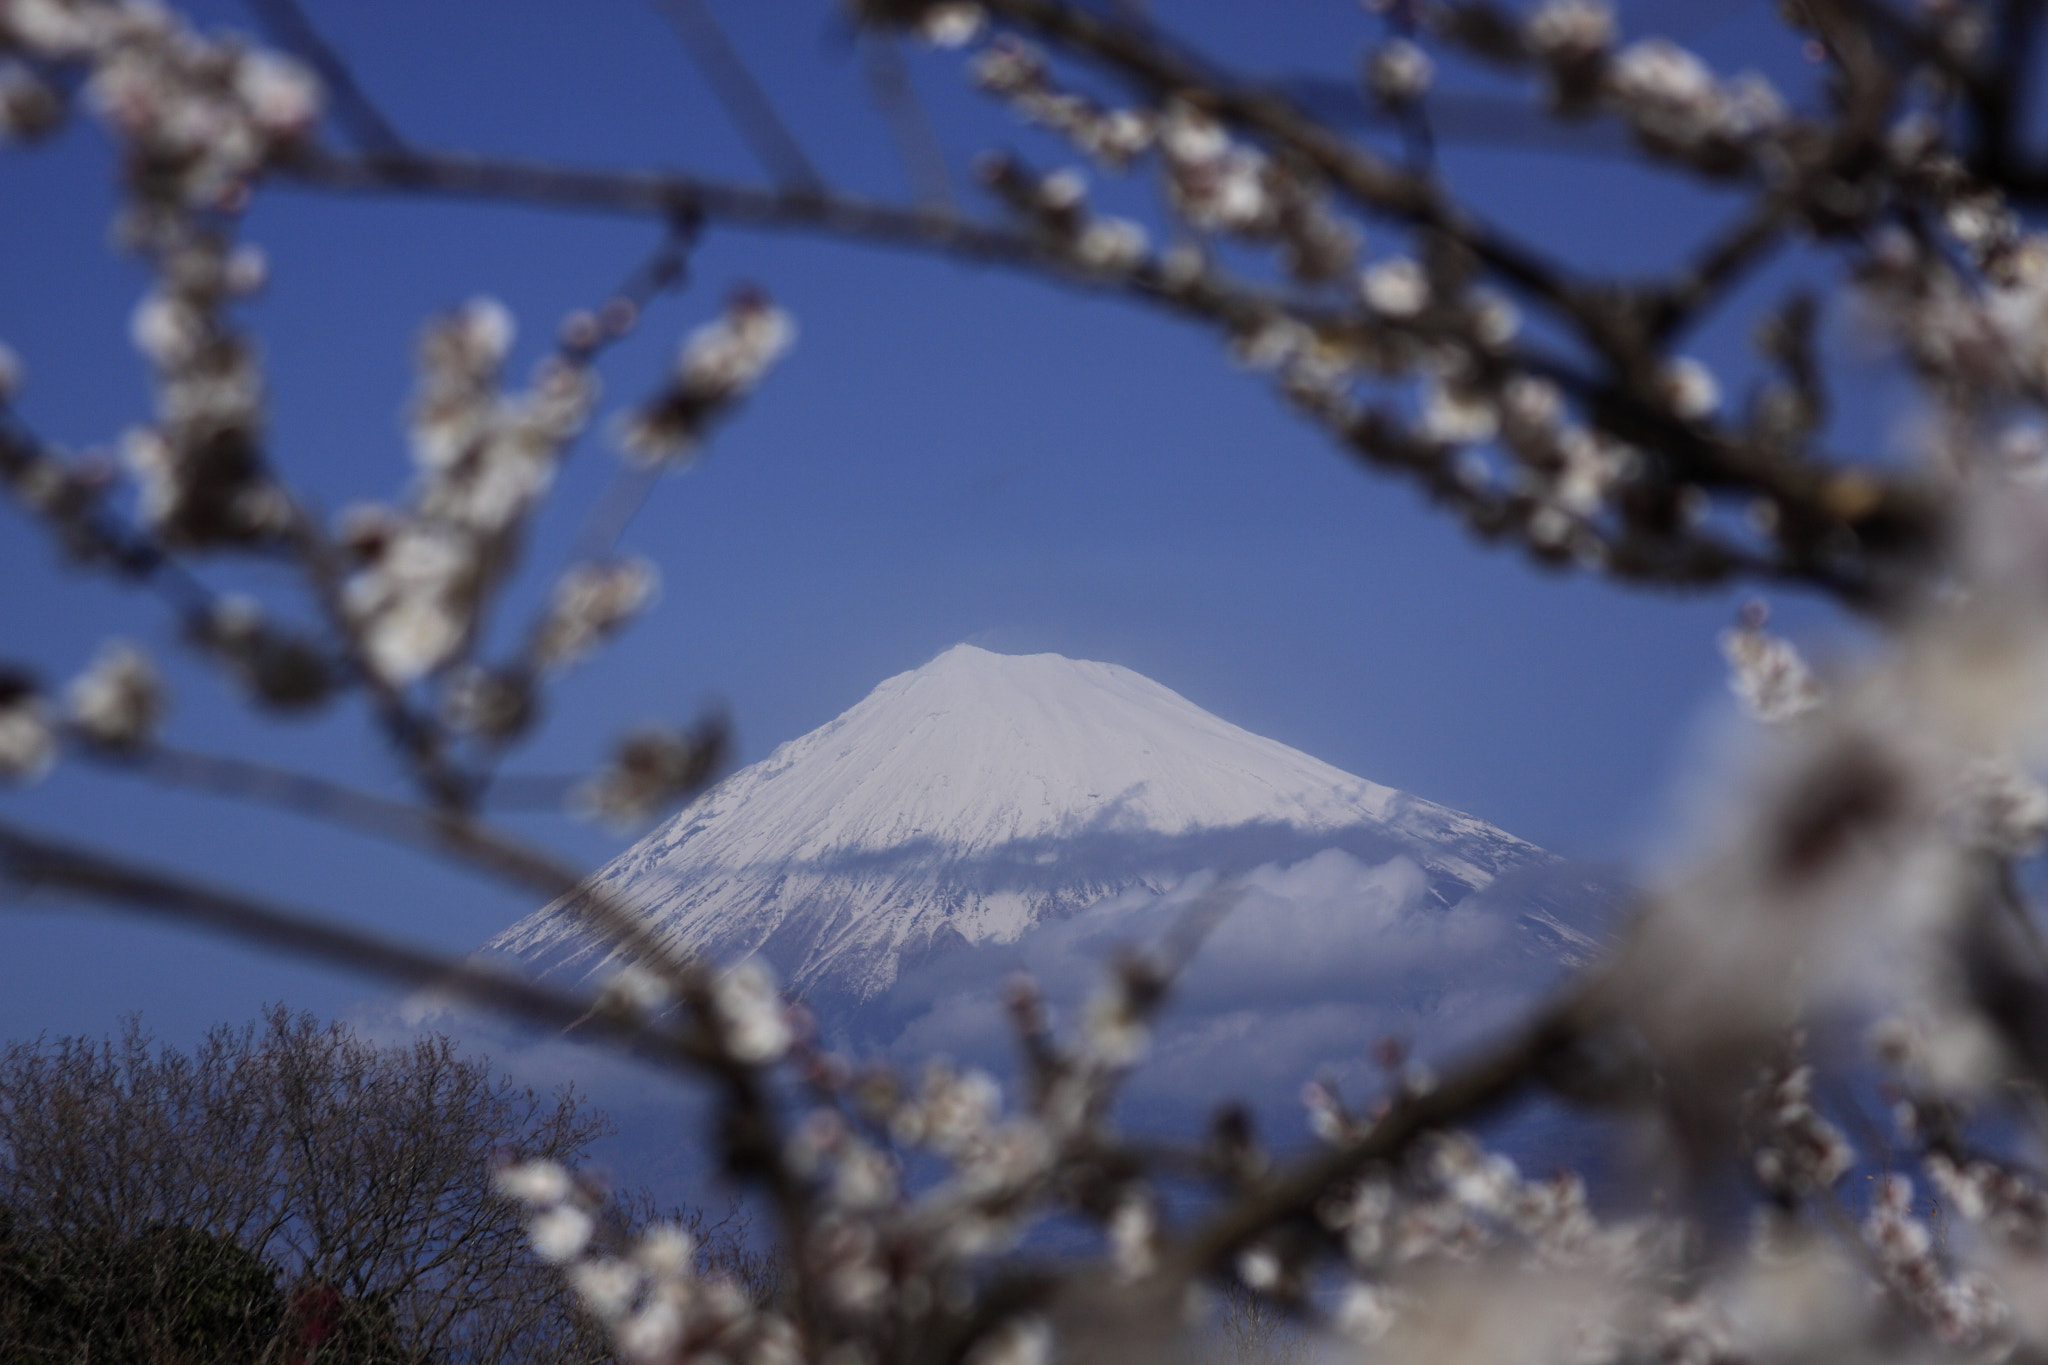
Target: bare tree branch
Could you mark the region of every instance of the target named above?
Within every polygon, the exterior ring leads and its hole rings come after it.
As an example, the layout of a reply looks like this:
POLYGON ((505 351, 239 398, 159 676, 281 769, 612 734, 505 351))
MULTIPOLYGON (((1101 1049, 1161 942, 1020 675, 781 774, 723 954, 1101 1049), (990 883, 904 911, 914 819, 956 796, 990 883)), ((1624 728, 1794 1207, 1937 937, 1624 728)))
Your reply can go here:
POLYGON ((0 877, 25 891, 40 890, 84 897, 128 913, 192 925, 317 962, 328 963, 393 984, 436 992, 553 1029, 585 1028, 639 1057, 667 1066, 715 1066, 715 1051, 699 1040, 592 1010, 592 1003, 436 953, 392 943, 342 924, 41 836, 9 824, 0 824, 0 877))

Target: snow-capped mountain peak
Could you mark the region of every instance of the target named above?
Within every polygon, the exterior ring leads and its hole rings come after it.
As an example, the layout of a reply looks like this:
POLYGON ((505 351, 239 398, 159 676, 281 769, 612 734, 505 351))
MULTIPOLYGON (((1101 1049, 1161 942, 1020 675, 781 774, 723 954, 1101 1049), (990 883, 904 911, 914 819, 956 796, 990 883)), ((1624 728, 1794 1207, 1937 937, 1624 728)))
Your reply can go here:
MULTIPOLYGON (((1379 860, 1406 855, 1446 904, 1485 886, 1501 873, 1547 864, 1549 855, 1476 819, 1375 784, 1219 719, 1163 686, 1121 666, 1050 655, 1001 655, 963 643, 879 685, 854 708, 726 780, 600 871, 594 881, 643 903, 662 934, 726 960, 758 952, 800 991, 868 999, 887 988, 904 966, 948 945, 1013 941, 1032 925, 1135 889, 1163 890, 1194 871, 1231 871, 1336 846, 1379 860)), ((489 945, 553 969, 594 970, 606 955, 578 938, 573 917, 559 904, 532 915, 489 945)))

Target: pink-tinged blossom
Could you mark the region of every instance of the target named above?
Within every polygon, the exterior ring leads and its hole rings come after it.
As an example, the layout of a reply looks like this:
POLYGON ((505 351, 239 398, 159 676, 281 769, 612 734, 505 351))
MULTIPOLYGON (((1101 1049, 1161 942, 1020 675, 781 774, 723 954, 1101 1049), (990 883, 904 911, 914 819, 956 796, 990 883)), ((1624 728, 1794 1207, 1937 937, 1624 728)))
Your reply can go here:
POLYGON ((1742 1100, 1753 1171, 1766 1190, 1785 1197, 1800 1198, 1826 1193, 1853 1167, 1857 1154, 1839 1128, 1820 1114, 1812 1100, 1812 1068, 1802 1063, 1780 1061, 1770 1064, 1742 1100))

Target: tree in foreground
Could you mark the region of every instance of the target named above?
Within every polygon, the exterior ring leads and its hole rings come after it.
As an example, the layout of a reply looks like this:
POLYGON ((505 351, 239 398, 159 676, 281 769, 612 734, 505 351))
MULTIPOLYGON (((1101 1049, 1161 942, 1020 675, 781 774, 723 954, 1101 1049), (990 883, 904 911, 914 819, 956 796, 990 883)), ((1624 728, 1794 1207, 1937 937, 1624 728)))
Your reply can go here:
POLYGON ((578 1163, 610 1126, 567 1093, 544 1098, 495 1075, 442 1037, 383 1047, 278 1008, 256 1026, 216 1029, 191 1052, 157 1047, 135 1027, 116 1042, 71 1038, 8 1044, 0 1059, 0 1359, 27 1362, 98 1360, 152 1364, 317 1360, 335 1365, 610 1360, 606 1343, 583 1320, 561 1278, 527 1254, 520 1214, 492 1188, 491 1167, 512 1157, 578 1163))
MULTIPOLYGON (((162 693, 151 661, 118 643, 61 697, 22 673, 0 678, 0 769, 26 781, 60 758, 297 806, 557 898, 581 879, 482 819, 481 799, 533 726, 545 688, 651 600, 649 568, 600 543, 508 651, 483 646, 533 510, 596 412, 603 359, 707 232, 766 225, 947 253, 1177 315, 1273 378, 1279 397, 1365 467, 1423 490, 1439 513, 1543 566, 1679 593, 1745 582, 1822 594, 1871 630, 1866 657, 1823 678, 1753 612, 1724 638, 1738 688, 1775 741, 1682 865, 1645 891, 1622 945, 1507 1038, 1435 1075, 1399 1071, 1375 1097, 1309 1092, 1320 1151, 1282 1161, 1230 1116, 1178 1147, 1126 1141, 1107 1116, 1179 966, 1228 895, 1204 902, 1182 933, 1115 964, 1084 1028, 1059 1037, 1027 982, 1011 993, 1024 1078, 1010 1105, 987 1077, 934 1066, 916 1078, 856 1069, 815 1049, 762 974, 666 953, 603 887, 576 902, 637 964, 593 1002, 443 960, 122 857, 0 825, 0 866, 16 881, 192 921, 594 1035, 702 1080, 718 1104, 714 1157, 775 1219, 790 1282, 771 1305, 700 1269, 683 1238, 609 1234, 597 1200, 550 1157, 505 1165, 498 1187, 528 1208, 531 1241, 631 1361, 1022 1362, 1171 1357, 1219 1284, 1298 1319, 1328 1348, 1387 1360, 2036 1358, 2048 1352, 2048 1186, 2037 1173, 2048 955, 2015 869, 2048 828, 2048 795, 2031 774, 2048 755, 2048 239, 2025 225, 2048 185, 2029 143, 2041 13, 2029 0, 1802 0, 1783 11, 1811 75, 1789 93, 1622 26, 1600 0, 1386 0, 1359 21, 1365 92, 1381 129, 1362 137, 1179 43, 1135 8, 1039 0, 859 0, 846 13, 888 72, 899 39, 965 54, 972 80, 1043 134, 1034 157, 996 152, 976 164, 989 212, 843 195, 803 157, 698 3, 672 9, 769 168, 769 185, 448 155, 407 142, 288 0, 266 0, 270 45, 224 40, 155 5, 104 0, 0 2, 0 123, 33 138, 78 111, 100 120, 120 150, 120 240, 153 274, 133 327, 159 396, 154 420, 123 437, 125 473, 50 449, 10 408, 0 429, 0 478, 80 570, 147 585, 250 704, 292 716, 356 693, 414 786, 410 802, 161 744, 162 693), (412 410, 416 481, 402 497, 331 523, 312 514, 265 435, 261 355, 235 312, 264 270, 240 231, 248 204, 277 185, 643 214, 670 240, 613 298, 564 320, 553 354, 528 378, 505 375, 512 319, 487 300, 425 322, 412 410), (1517 99, 1528 118, 1625 129, 1641 172, 1721 186, 1740 206, 1701 249, 1629 278, 1583 272, 1466 206, 1432 151, 1463 90, 1440 71, 1517 99), (1461 1130, 1539 1092, 1642 1120, 1669 1197, 1596 1220, 1576 1175, 1529 1179, 1461 1130), (1825 345, 1850 304, 1917 416, 1910 460, 1844 449, 1825 345), (1885 1170, 1866 1197, 1843 1188, 1858 1159, 1809 1038, 1876 1001, 1893 1112, 1856 1139, 1885 1170), (1705 324, 1733 318, 1755 331, 1755 380, 1740 395, 1684 348, 1705 324), (301 595, 257 602, 213 591, 212 566, 249 555, 293 567, 301 595), (1096 1227, 1101 1250, 1065 1260, 1012 1252, 1031 1227, 1056 1216, 1096 1227), (1133 218, 1101 211, 1071 161, 1163 191, 1133 218), (1767 258, 1801 259, 1800 282, 1759 303, 1767 258)), ((616 417, 639 470, 690 460, 792 344, 793 322, 764 292, 745 291, 690 332, 666 381, 616 417)), ((628 736, 579 799, 609 816, 642 817, 701 788, 720 762, 722 733, 710 723, 628 736)), ((912 148, 925 146, 899 81, 893 106, 912 148)))

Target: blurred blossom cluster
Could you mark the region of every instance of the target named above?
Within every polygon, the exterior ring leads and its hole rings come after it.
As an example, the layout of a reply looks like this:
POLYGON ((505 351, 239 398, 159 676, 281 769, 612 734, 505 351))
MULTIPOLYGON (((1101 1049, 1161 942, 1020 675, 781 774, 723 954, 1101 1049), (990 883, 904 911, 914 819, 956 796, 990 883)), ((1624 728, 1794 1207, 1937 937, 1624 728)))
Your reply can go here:
POLYGON ((585 1309, 612 1332, 619 1354, 630 1365, 678 1365, 682 1362, 730 1362, 734 1365, 795 1365, 804 1359, 790 1322, 750 1301, 743 1287, 729 1276, 701 1271, 690 1234, 678 1226, 656 1225, 627 1240, 608 1235, 600 1220, 603 1191, 581 1183, 555 1162, 533 1160, 506 1164, 495 1173, 498 1193, 524 1209, 534 1254, 559 1266, 585 1309))

